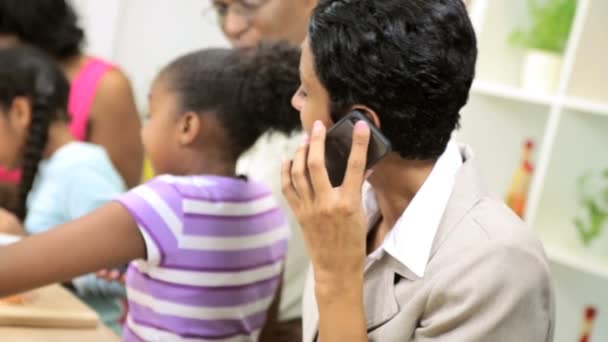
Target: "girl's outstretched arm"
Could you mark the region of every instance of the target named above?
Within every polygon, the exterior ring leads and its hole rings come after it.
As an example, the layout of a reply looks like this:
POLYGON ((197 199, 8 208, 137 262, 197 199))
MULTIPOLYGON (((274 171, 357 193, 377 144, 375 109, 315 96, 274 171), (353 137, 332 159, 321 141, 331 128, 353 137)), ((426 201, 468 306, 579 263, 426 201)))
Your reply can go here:
POLYGON ((134 259, 147 257, 144 240, 133 217, 120 203, 112 202, 79 219, 65 224, 41 234, 29 237, 15 244, 0 248, 0 297, 6 296, 54 283, 70 280, 76 276, 124 264, 134 259))

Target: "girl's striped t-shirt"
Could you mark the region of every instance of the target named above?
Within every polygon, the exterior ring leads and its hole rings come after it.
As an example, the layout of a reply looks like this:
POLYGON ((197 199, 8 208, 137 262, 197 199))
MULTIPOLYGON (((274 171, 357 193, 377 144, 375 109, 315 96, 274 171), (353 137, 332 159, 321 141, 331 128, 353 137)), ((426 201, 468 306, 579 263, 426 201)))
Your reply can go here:
POLYGON ((118 199, 136 220, 146 244, 147 259, 131 262, 126 279, 129 311, 123 337, 127 341, 256 341, 279 284, 283 260, 287 249, 288 229, 285 217, 269 190, 263 184, 239 179, 210 176, 161 176, 132 190, 118 199))

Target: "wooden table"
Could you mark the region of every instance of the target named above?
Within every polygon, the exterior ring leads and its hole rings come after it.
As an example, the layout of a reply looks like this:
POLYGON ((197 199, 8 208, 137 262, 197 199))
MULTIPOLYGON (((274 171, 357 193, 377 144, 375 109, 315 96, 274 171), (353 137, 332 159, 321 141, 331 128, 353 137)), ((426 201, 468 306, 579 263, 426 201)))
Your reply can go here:
POLYGON ((25 300, 23 304, 8 305, 0 303, 0 341, 31 342, 45 341, 78 342, 82 341, 91 342, 120 341, 118 337, 110 330, 100 323, 97 314, 64 288, 58 285, 54 285, 33 291, 23 296, 25 300))
POLYGON ((121 339, 102 324, 99 324, 97 328, 91 329, 62 329, 40 328, 28 328, 6 327, 0 327, 0 341, 21 342, 109 342, 117 342, 121 339))

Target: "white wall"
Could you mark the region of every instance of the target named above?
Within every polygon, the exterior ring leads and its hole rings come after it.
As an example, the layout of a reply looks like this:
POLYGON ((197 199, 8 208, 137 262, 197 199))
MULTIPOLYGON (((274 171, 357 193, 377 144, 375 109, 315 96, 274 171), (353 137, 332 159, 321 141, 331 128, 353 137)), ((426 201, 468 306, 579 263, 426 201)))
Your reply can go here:
POLYGON ((87 32, 86 52, 106 58, 120 66, 128 75, 133 85, 140 111, 145 111, 147 103, 146 99, 149 85, 160 68, 179 55, 193 50, 211 46, 228 46, 219 29, 208 0, 181 0, 177 1, 163 0, 72 0, 81 18, 83 26, 87 32))

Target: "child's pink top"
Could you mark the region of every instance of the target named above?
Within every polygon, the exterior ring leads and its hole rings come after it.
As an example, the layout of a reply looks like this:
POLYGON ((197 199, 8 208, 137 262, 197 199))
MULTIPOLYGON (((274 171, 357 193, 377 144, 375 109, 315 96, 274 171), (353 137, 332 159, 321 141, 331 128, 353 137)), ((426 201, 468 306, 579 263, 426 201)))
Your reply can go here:
MULTIPOLYGON (((70 131, 76 140, 81 141, 85 141, 87 136, 87 125, 89 118, 90 112, 99 82, 105 73, 109 71, 113 66, 105 61, 95 57, 91 57, 82 68, 79 73, 72 82, 69 96, 68 111, 71 116, 70 131)), ((17 183, 20 178, 20 171, 9 171, 0 166, 0 182, 7 183, 17 183)))

